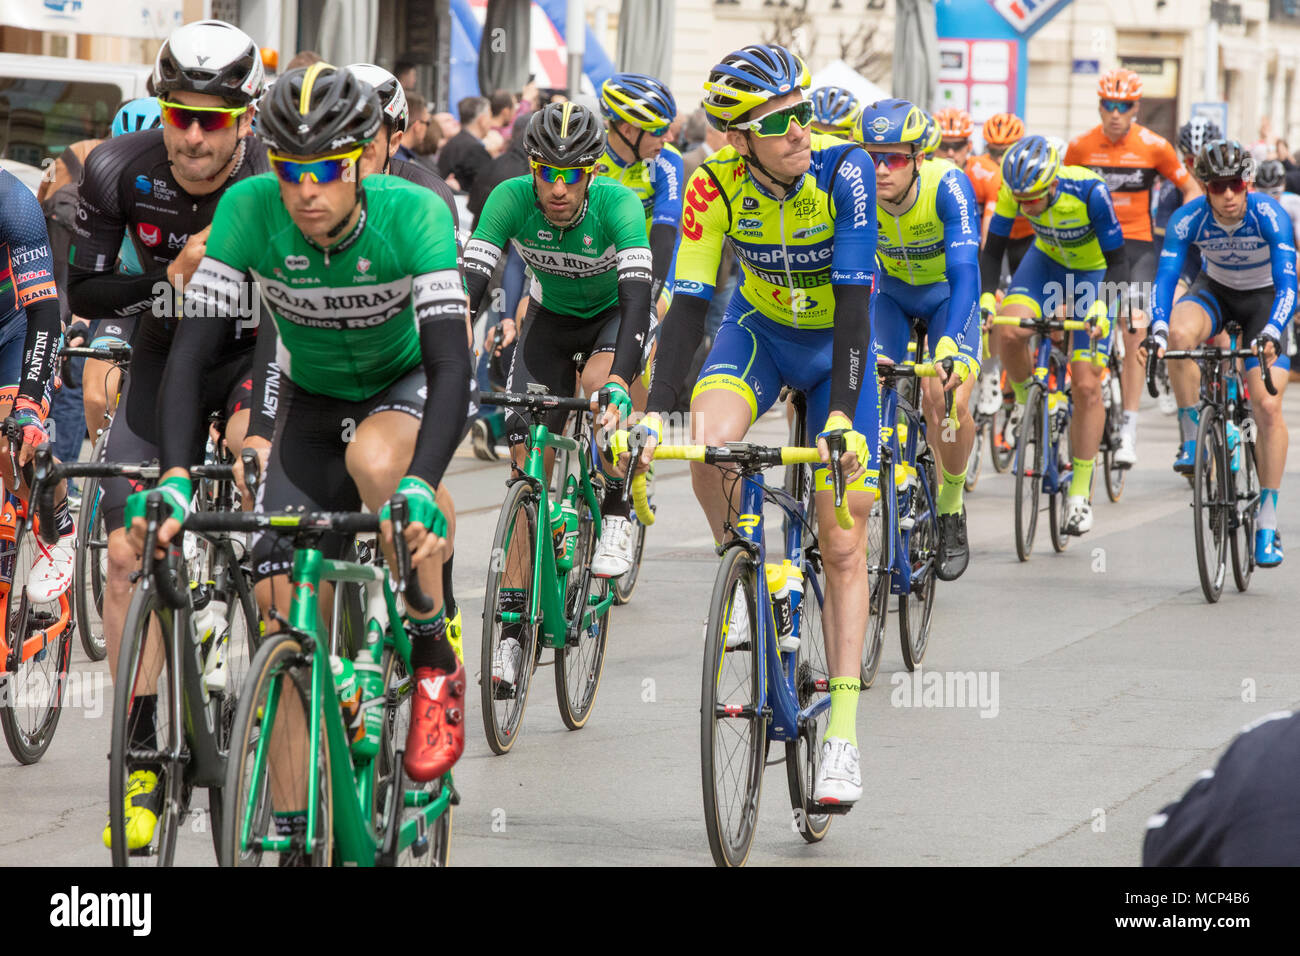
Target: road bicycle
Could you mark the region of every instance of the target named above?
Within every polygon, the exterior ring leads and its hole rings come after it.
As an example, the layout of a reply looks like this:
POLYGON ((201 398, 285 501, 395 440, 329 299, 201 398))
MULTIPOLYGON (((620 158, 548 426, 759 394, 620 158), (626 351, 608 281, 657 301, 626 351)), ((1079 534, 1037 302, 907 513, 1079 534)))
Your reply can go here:
MULTIPOLYGON (((601 483, 593 464, 590 400, 549 395, 543 386, 530 385, 527 394, 497 393, 479 395, 480 404, 510 407, 530 419, 526 464, 511 477, 494 536, 484 602, 480 686, 483 723, 489 746, 498 756, 509 752, 516 743, 536 667, 544 647, 554 650, 554 677, 561 719, 571 731, 585 726, 592 713, 601 678, 609 629, 609 609, 616 602, 611 580, 593 577, 590 566, 601 532, 601 483), (568 435, 554 435, 545 423, 550 412, 572 412, 568 435), (546 450, 556 452, 555 491, 547 481, 546 450), (513 680, 509 679, 502 666, 513 666, 513 680)), ((598 399, 602 408, 609 403, 603 388, 598 399)))
MULTIPOLYGON (((1192 482, 1195 539, 1198 573, 1204 596, 1209 604, 1218 602, 1226 576, 1227 554, 1230 545, 1234 583, 1239 591, 1246 591, 1255 567, 1254 540, 1256 513, 1260 499, 1255 443, 1256 425, 1239 363, 1254 354, 1251 348, 1239 348, 1240 327, 1229 326, 1230 347, 1207 346, 1190 350, 1166 350, 1164 360, 1191 360, 1201 366, 1200 396, 1192 482)), ((1153 348, 1148 352, 1147 373, 1148 392, 1155 398, 1158 392, 1153 348)), ((1276 391, 1268 361, 1261 356, 1261 372, 1266 390, 1275 395, 1276 391)))
POLYGON ((1102 458, 1104 481, 1108 497, 1111 502, 1117 503, 1122 496, 1129 465, 1117 463, 1115 456, 1120 446, 1124 419, 1124 402, 1122 380, 1122 371, 1124 355, 1124 336, 1116 334, 1113 339, 1112 350, 1102 373, 1101 392, 1106 417, 1099 448, 1102 458))

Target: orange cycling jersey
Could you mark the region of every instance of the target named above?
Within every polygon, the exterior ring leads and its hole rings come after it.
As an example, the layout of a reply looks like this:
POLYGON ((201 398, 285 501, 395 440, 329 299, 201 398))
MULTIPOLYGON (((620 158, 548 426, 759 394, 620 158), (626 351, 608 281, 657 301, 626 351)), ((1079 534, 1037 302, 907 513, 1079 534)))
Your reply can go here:
MULTIPOLYGON (((981 208, 981 215, 994 207, 1001 184, 1001 171, 999 163, 987 154, 971 155, 967 161, 964 170, 971 181, 978 202, 981 208)), ((1028 237, 1034 235, 1033 227, 1023 215, 1016 214, 1009 238, 1013 240, 1028 237)))
POLYGON ((1100 125, 1072 140, 1063 159, 1063 165, 1081 165, 1089 167, 1102 176, 1111 195, 1124 236, 1127 240, 1151 241, 1153 237, 1150 210, 1151 192, 1157 173, 1181 188, 1189 181, 1189 174, 1166 139, 1135 122, 1119 142, 1109 141, 1100 125))

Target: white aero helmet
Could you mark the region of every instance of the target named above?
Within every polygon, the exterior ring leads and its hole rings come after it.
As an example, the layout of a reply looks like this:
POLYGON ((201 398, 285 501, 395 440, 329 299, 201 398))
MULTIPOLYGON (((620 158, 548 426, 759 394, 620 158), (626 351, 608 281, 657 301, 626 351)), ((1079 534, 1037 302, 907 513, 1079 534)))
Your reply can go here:
POLYGON ((395 131, 406 131, 409 121, 409 109, 404 89, 393 74, 379 66, 367 63, 350 64, 347 69, 360 79, 374 88, 378 95, 384 116, 395 131))
POLYGON ((160 96, 176 91, 215 95, 242 104, 249 104, 261 94, 264 83, 264 70, 259 49, 249 36, 229 23, 217 20, 204 20, 182 26, 173 31, 159 51, 152 76, 155 93, 160 96))

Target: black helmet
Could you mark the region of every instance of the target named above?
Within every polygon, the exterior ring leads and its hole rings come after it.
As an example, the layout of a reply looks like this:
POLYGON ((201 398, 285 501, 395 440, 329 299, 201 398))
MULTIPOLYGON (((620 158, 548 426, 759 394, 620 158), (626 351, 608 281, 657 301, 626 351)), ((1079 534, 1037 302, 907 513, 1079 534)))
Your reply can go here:
POLYGON ((1223 133, 1215 122, 1203 116, 1197 116, 1181 127, 1178 134, 1178 146, 1181 152, 1194 156, 1198 154, 1205 143, 1223 138, 1223 133))
POLYGON ((176 91, 215 95, 243 104, 249 104, 262 93, 265 75, 259 49, 247 34, 228 23, 218 20, 204 20, 178 27, 159 49, 151 79, 155 94, 160 96, 176 91))
POLYGON ((348 69, 376 90, 386 120, 394 131, 405 131, 409 123, 409 109, 404 90, 393 74, 375 64, 359 63, 350 65, 348 69))
POLYGON ((259 106, 254 130, 269 148, 288 155, 309 156, 330 152, 366 143, 373 139, 383 119, 379 98, 374 88, 347 69, 340 70, 327 63, 319 62, 308 67, 295 69, 278 78, 259 106))
POLYGON ((606 141, 604 123, 590 110, 574 102, 551 103, 535 112, 530 120, 523 139, 524 150, 530 158, 545 164, 560 167, 581 167, 593 165, 604 152, 606 141))
POLYGON ((1253 156, 1235 140, 1218 139, 1206 143, 1196 158, 1193 172, 1198 180, 1205 181, 1220 179, 1240 178, 1249 179, 1254 168, 1253 156))
POLYGON ((1259 188, 1265 190, 1271 190, 1283 187, 1285 183, 1286 173, 1285 167, 1281 161, 1274 159, 1261 163, 1255 175, 1255 185, 1259 188))

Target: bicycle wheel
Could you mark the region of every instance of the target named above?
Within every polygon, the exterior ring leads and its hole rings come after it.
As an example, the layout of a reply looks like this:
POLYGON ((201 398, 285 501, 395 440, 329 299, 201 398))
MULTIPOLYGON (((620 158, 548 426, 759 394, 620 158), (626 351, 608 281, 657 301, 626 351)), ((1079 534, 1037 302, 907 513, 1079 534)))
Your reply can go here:
MULTIPOLYGON (((106 658, 107 648, 103 633, 102 603, 107 561, 107 534, 100 502, 100 481, 96 477, 83 480, 83 505, 77 529, 74 576, 74 597, 77 626, 82 646, 90 660, 98 661, 106 658)), ((98 461, 102 442, 106 436, 102 435, 97 440, 90 460, 98 461)))
POLYGON ((6 684, 0 691, 0 721, 7 744, 15 759, 25 765, 33 764, 43 756, 52 741, 60 718, 70 662, 73 627, 69 597, 66 593, 52 602, 36 604, 29 601, 26 592, 27 579, 38 552, 34 531, 24 532, 20 519, 14 556, 13 577, 7 601, 6 634, 10 648, 18 648, 42 633, 48 635, 44 648, 18 662, 15 670, 5 675, 6 684))
POLYGON ((1038 518, 1044 458, 1043 437, 1043 397, 1042 386, 1035 384, 1030 386, 1017 436, 1015 496, 1015 531, 1017 555, 1020 561, 1027 561, 1032 551, 1038 518))
MULTIPOLYGON (((831 814, 814 812, 813 794, 820 755, 821 740, 829 720, 829 710, 823 710, 816 718, 802 724, 797 739, 785 743, 787 782, 796 826, 804 840, 810 844, 825 838, 831 822, 831 814)), ((829 671, 826 663, 822 622, 822 593, 818 579, 805 576, 805 589, 801 605, 800 644, 796 653, 795 676, 795 693, 801 710, 829 695, 829 671)))
MULTIPOLYGON (((413 685, 399 656, 390 648, 384 651, 383 671, 387 700, 376 770, 374 826, 382 844, 390 827, 401 828, 405 823, 423 816, 422 807, 408 805, 405 795, 416 793, 437 797, 444 786, 451 786, 451 775, 447 774, 424 783, 409 780, 401 770, 401 751, 405 746, 409 725, 413 685)), ((400 867, 444 867, 448 865, 452 824, 452 810, 450 806, 423 835, 423 839, 397 851, 396 865, 400 867)))
MULTIPOLYGON (((619 606, 627 604, 630 600, 639 577, 639 572, 644 552, 647 529, 636 516, 634 508, 630 515, 634 540, 632 565, 624 575, 611 580, 614 596, 614 605, 619 606)), ((647 491, 653 509, 653 489, 654 485, 653 470, 647 474, 647 491)))
MULTIPOLYGON (((260 866, 266 852, 258 847, 258 841, 278 837, 274 815, 277 808, 288 811, 302 808, 314 769, 318 801, 313 852, 309 861, 294 860, 316 866, 331 866, 333 849, 331 768, 327 734, 322 730, 317 754, 309 754, 307 714, 310 706, 310 664, 304 659, 300 643, 286 634, 268 635, 251 664, 235 717, 224 785, 227 807, 221 822, 220 859, 222 866, 260 866), (263 735, 273 734, 277 725, 285 740, 268 739, 263 766, 257 774, 255 752, 263 735), (241 830, 248 821, 248 850, 242 849, 241 830), (274 762, 278 773, 270 772, 274 762), (282 742, 278 755, 275 746, 282 742)), ((284 855, 275 853, 281 863, 284 855)))
POLYGON ((1209 604, 1219 600, 1226 574, 1226 553, 1228 542, 1227 502, 1228 498, 1228 472, 1222 425, 1217 408, 1205 404, 1201 410, 1195 449, 1195 466, 1193 480, 1193 498, 1195 537, 1199 576, 1203 592, 1209 604))
POLYGON ((747 861, 757 821, 766 739, 766 722, 759 711, 762 676, 759 672, 757 613, 767 613, 767 603, 759 603, 761 577, 751 555, 741 547, 726 550, 715 580, 707 626, 702 677, 701 718, 701 766, 704 812, 710 850, 717 866, 742 866, 747 861))
POLYGON ((1011 465, 1014 458, 1014 442, 1017 436, 1009 433, 1010 414, 1013 406, 1004 402, 994 414, 989 428, 988 443, 990 451, 990 458, 996 473, 1005 473, 1011 465))
POLYGON ((183 752, 184 728, 173 718, 175 685, 168 632, 173 615, 164 611, 153 585, 142 583, 135 591, 124 622, 122 641, 119 651, 110 748, 109 817, 113 866, 145 865, 172 866, 180 827, 188 813, 192 787, 184 781, 184 764, 135 759, 131 750, 183 752), (149 844, 132 849, 128 847, 125 832, 124 804, 132 772, 151 771, 158 775, 155 792, 161 795, 157 821, 149 844), (146 706, 153 711, 153 729, 141 723, 146 706))
POLYGON ((511 485, 501 511, 492 546, 483 614, 480 685, 483 722, 488 744, 497 755, 506 754, 516 742, 535 668, 537 633, 526 620, 532 596, 537 528, 537 495, 525 480, 511 485), (504 580, 510 588, 522 592, 522 609, 525 619, 517 631, 519 650, 502 649, 503 631, 499 601, 504 580), (504 657, 515 660, 515 680, 511 686, 493 678, 493 662, 504 657))
POLYGON ((1233 475, 1233 484, 1235 488, 1234 504, 1228 518, 1233 525, 1230 541, 1234 583, 1239 591, 1247 591, 1255 567, 1254 552, 1255 513, 1260 492, 1257 471, 1254 441, 1247 441, 1244 436, 1239 439, 1242 454, 1240 466, 1233 475))
POLYGON ((914 523, 907 536, 908 548, 907 566, 910 571, 910 590, 899 598, 899 632, 904 661, 909 671, 913 671, 920 663, 928 646, 937 580, 936 569, 940 539, 933 490, 935 481, 933 461, 927 457, 918 461, 918 483, 912 498, 912 512, 914 523))
POLYGON ((1123 395, 1121 375, 1117 364, 1113 360, 1107 381, 1103 386, 1103 396, 1106 406, 1106 417, 1103 461, 1105 484, 1109 501, 1117 503, 1122 496, 1128 468, 1115 463, 1115 453, 1118 447, 1123 426, 1123 395))
POLYGON ((882 466, 880 492, 873 503, 868 526, 868 559, 869 623, 864 639, 860 681, 864 690, 870 687, 876 678, 883 650, 883 637, 888 615, 891 578, 890 564, 891 558, 889 545, 892 540, 893 510, 896 506, 891 466, 882 466))
POLYGON ((1056 442, 1050 450, 1057 455, 1058 488, 1048 501, 1050 535, 1054 551, 1060 553, 1067 549, 1071 536, 1064 533, 1064 528, 1068 496, 1073 465, 1073 449, 1068 418, 1056 442))
MULTIPOLYGON (((604 612, 587 627, 579 627, 576 644, 569 644, 555 652, 554 679, 561 718, 567 728, 574 731, 583 727, 589 718, 597 695, 602 674, 610 624, 608 605, 604 612)), ((594 519, 584 498, 578 498, 578 536, 573 563, 566 584, 565 618, 571 620, 609 595, 610 581, 590 575, 587 571, 598 541, 594 519)))

